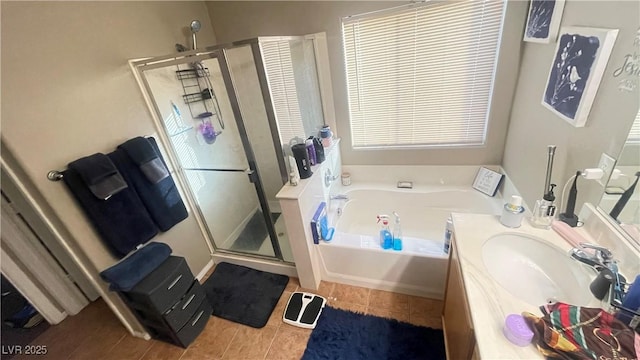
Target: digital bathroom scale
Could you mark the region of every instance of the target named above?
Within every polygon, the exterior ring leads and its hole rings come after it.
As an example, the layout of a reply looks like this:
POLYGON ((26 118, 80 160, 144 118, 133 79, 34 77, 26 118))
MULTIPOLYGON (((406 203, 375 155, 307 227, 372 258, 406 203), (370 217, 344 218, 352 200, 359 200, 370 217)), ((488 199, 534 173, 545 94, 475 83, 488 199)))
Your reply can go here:
POLYGON ((317 323, 317 321, 326 303, 326 299, 315 294, 302 292, 294 292, 290 297, 283 315, 283 321, 288 324, 308 329, 314 329, 317 323))

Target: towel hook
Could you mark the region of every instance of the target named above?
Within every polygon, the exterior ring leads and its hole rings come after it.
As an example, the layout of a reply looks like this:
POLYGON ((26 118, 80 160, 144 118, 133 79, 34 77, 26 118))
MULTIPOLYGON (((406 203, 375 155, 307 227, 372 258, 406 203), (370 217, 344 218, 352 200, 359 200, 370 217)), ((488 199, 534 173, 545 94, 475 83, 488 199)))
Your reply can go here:
POLYGON ((59 171, 55 170, 52 170, 48 172, 47 175, 48 180, 53 181, 60 181, 63 177, 63 173, 59 171))

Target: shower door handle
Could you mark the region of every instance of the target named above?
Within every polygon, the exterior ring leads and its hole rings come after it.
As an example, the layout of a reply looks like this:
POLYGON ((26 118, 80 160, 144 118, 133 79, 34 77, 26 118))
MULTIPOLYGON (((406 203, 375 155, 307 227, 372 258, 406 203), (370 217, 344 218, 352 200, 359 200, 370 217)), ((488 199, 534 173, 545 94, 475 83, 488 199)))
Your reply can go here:
POLYGON ((249 168, 244 171, 247 175, 249 179, 250 182, 253 183, 257 182, 257 174, 255 170, 249 168))
POLYGON ((183 168, 184 170, 193 171, 199 171, 230 172, 244 172, 248 176, 250 183, 254 183, 258 182, 258 176, 256 170, 249 167, 250 168, 242 169, 227 169, 205 168, 183 168))

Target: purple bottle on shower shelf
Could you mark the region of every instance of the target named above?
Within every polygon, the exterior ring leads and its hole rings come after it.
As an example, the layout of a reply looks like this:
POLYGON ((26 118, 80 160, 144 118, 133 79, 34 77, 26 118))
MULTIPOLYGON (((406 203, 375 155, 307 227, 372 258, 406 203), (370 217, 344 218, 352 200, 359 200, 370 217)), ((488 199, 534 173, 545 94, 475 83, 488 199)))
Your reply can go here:
POLYGON ((310 165, 316 165, 317 163, 316 153, 313 140, 310 138, 305 141, 305 144, 309 159, 310 163, 310 165))

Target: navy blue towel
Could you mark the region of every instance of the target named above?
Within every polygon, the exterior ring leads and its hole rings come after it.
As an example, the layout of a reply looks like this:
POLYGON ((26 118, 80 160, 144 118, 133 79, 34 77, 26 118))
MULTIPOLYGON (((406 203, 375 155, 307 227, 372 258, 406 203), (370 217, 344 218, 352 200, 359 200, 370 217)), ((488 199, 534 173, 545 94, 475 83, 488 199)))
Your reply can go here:
POLYGON ((160 156, 159 151, 151 145, 150 141, 142 137, 137 137, 127 141, 119 146, 120 149, 123 149, 132 160, 140 169, 145 176, 152 184, 156 184, 161 181, 170 176, 169 172, 164 162, 160 156))
POLYGON ((122 174, 125 179, 136 191, 150 214, 152 219, 161 231, 167 231, 176 224, 187 218, 188 213, 175 184, 171 176, 168 176, 156 183, 152 182, 134 159, 139 158, 149 159, 148 151, 153 151, 161 161, 161 165, 166 169, 166 164, 163 160, 157 145, 153 138, 136 138, 146 142, 147 146, 137 140, 136 147, 120 145, 111 158, 118 169, 122 174), (138 154, 136 149, 141 149, 142 154, 138 154), (134 153, 133 157, 130 153, 134 153))
POLYGON ((108 268, 100 273, 101 278, 110 283, 110 290, 115 291, 129 291, 137 284, 164 262, 170 255, 172 251, 170 247, 163 243, 151 242, 116 264, 108 268))
MULTIPOLYGON (((116 256, 123 257, 137 246, 146 242, 156 235, 158 230, 138 196, 132 187, 126 187, 111 195, 106 200, 98 198, 89 188, 89 184, 85 182, 76 168, 77 163, 70 163, 68 169, 63 172, 63 180, 75 198, 84 210, 93 225, 103 240, 116 256)), ((111 160, 112 154, 108 154, 111 160)))
POLYGON ((120 174, 115 167, 111 160, 105 155, 100 152, 95 154, 81 158, 69 164, 69 167, 76 170, 90 190, 97 198, 105 200, 114 194, 126 188, 127 185, 120 174))

